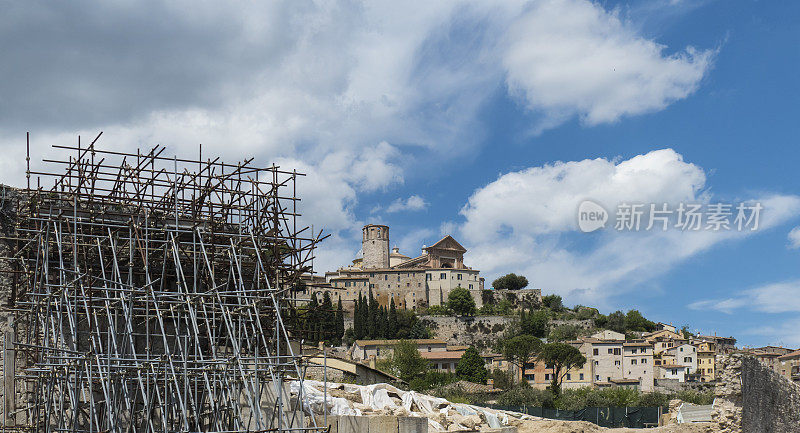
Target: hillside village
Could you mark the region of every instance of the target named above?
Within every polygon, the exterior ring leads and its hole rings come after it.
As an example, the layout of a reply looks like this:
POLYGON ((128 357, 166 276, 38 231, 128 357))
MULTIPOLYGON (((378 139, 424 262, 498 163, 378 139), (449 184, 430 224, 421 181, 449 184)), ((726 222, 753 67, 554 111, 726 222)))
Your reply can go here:
POLYGON ((449 235, 429 247, 423 246, 421 256, 404 256, 396 247, 389 251, 389 226, 369 225, 363 227, 362 252, 352 263, 319 277, 309 277, 302 291, 310 297, 309 341, 320 341, 320 348, 327 345, 326 358, 328 379, 365 383, 380 381, 412 382, 410 386, 425 389, 461 380, 477 383, 480 391, 499 392, 513 384, 523 384, 537 390, 605 389, 622 388, 647 393, 672 393, 709 390, 718 378, 718 360, 721 355, 747 352, 788 380, 800 383, 800 351, 782 347, 738 348, 734 336, 697 335, 668 323, 652 323, 635 310, 604 315, 594 308, 579 305, 568 309, 557 295, 542 296, 541 290, 529 288, 526 277, 510 274, 497 279, 487 288, 479 271, 464 264, 465 248, 449 235), (408 376, 396 364, 398 346, 412 347, 424 362, 408 376), (547 358, 543 352, 561 347, 567 362, 547 358))

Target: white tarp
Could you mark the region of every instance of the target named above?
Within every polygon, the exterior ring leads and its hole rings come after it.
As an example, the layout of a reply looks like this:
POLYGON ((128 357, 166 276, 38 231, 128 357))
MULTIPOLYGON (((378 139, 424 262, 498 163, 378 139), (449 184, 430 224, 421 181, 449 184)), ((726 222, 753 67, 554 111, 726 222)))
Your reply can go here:
MULTIPOLYGON (((501 411, 466 404, 452 403, 445 399, 421 394, 414 391, 402 391, 388 384, 359 385, 343 384, 328 382, 327 408, 330 415, 363 415, 358 407, 366 407, 375 412, 392 412, 403 409, 408 415, 428 417, 429 426, 437 431, 442 431, 446 430, 439 421, 447 419, 451 409, 463 416, 480 415, 491 428, 498 428, 510 424, 509 414, 501 411), (360 406, 354 407, 354 403, 344 398, 330 396, 330 389, 342 390, 349 394, 359 394, 362 401, 360 406)), ((324 383, 306 379, 303 383, 303 408, 308 413, 322 414, 325 400, 323 391, 324 383)), ((297 395, 299 390, 299 381, 293 381, 290 388, 293 395, 297 395)))

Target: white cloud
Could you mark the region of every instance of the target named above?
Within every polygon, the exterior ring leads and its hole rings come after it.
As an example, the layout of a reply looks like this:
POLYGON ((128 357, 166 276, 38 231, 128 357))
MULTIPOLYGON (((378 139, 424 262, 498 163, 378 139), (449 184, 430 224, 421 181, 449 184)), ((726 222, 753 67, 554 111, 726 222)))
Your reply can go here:
POLYGON ((771 320, 772 324, 766 324, 762 326, 754 327, 746 330, 744 334, 749 335, 753 335, 767 338, 767 344, 776 345, 787 347, 800 347, 800 332, 797 331, 800 329, 800 317, 796 317, 779 322, 771 320))
POLYGON ((714 55, 712 50, 699 50, 689 47, 684 51, 669 55, 664 54, 666 47, 639 35, 631 24, 621 19, 618 13, 606 11, 599 3, 582 0, 543 0, 530 3, 524 12, 513 22, 507 36, 508 41, 502 60, 507 72, 507 80, 510 90, 525 100, 530 109, 542 113, 545 118, 539 129, 554 126, 577 114, 588 125, 617 121, 621 117, 659 110, 693 93, 711 66, 714 55))
POLYGON ((418 195, 413 195, 404 200, 399 198, 392 202, 387 208, 387 212, 392 213, 404 211, 418 211, 423 210, 427 208, 428 204, 423 198, 418 195))
MULTIPOLYGON (((758 231, 718 231, 642 230, 638 232, 613 230, 614 211, 619 203, 670 203, 673 210, 678 202, 709 203, 713 198, 705 188, 705 173, 700 167, 684 161, 681 155, 670 149, 662 149, 617 162, 602 159, 562 162, 505 174, 474 192, 461 212, 465 219, 459 230, 469 250, 470 263, 489 277, 509 272, 526 274, 535 286, 558 292, 577 302, 589 302, 602 305, 610 297, 621 293, 668 270, 678 263, 723 242, 741 239, 758 231), (586 198, 602 204, 611 214, 610 227, 591 234, 576 233, 577 207, 586 198)), ((762 208, 758 230, 765 230, 791 218, 800 210, 800 197, 775 195, 759 198, 762 208)), ((648 224, 644 214, 642 229, 648 224)))
POLYGON ((411 231, 402 237, 398 245, 401 253, 413 258, 421 254, 422 252, 421 248, 426 242, 430 242, 436 235, 434 230, 426 228, 422 228, 420 229, 416 229, 411 231))
POLYGON ((795 249, 796 249, 800 248, 800 226, 794 228, 789 232, 788 237, 790 244, 790 248, 795 249))
POLYGON ((800 280, 794 280, 785 282, 769 284, 741 292, 728 298, 705 300, 698 301, 689 305, 690 308, 700 310, 714 310, 730 314, 739 309, 745 309, 769 313, 800 312, 800 280))
MULTIPOLYGON (((194 155, 202 142, 204 154, 235 160, 251 157, 264 166, 276 161, 309 174, 299 183, 305 220, 336 235, 324 243, 320 258, 357 252, 360 222, 353 212, 359 193, 389 189, 404 181, 404 147, 411 146, 443 159, 470 152, 481 138, 476 113, 504 81, 552 126, 571 115, 579 115, 590 125, 657 109, 690 94, 709 68, 711 53, 690 51, 665 57, 662 46, 640 36, 614 14, 587 0, 516 1, 479 5, 461 0, 429 2, 300 2, 256 4, 243 8, 222 3, 130 5, 28 4, 12 7, 0 19, 0 44, 9 54, 1 67, 0 91, 13 109, 0 116, 0 181, 18 186, 24 182, 24 127, 33 130, 33 163, 52 152, 43 145, 73 143, 77 134, 89 137, 104 129, 103 147, 130 150, 159 143, 169 146, 169 154, 194 155), (31 36, 29 27, 43 29, 31 36), (81 19, 54 19, 74 15, 81 19)), ((426 207, 420 197, 400 203, 408 211, 426 207)), ((560 215, 549 223, 542 213, 539 225, 565 224, 560 215)))

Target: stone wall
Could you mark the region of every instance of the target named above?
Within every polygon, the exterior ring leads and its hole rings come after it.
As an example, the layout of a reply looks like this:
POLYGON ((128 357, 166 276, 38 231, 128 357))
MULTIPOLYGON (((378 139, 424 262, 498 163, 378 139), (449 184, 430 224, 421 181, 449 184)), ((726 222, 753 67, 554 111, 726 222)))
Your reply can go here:
POLYGON ((800 386, 787 380, 752 357, 741 354, 734 354, 718 357, 717 369, 719 380, 715 392, 717 398, 713 418, 718 423, 720 432, 729 433, 787 433, 800 431, 800 386))
POLYGON ((419 316, 423 323, 431 329, 434 338, 443 340, 452 345, 468 345, 475 346, 480 349, 492 347, 508 326, 516 320, 516 316, 487 316, 465 317, 439 316, 419 316))

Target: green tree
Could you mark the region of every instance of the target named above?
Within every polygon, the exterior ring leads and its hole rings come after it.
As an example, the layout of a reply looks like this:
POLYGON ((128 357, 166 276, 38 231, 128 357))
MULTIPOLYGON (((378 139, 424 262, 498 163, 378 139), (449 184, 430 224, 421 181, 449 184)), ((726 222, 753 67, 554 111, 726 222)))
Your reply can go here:
POLYGON ((637 310, 629 310, 626 316, 626 328, 628 331, 651 332, 656 329, 654 328, 656 327, 655 323, 643 317, 641 313, 637 310))
POLYGON ((409 382, 414 378, 424 373, 429 367, 429 363, 420 354, 415 343, 408 340, 401 340, 395 345, 391 364, 394 371, 400 379, 409 382))
POLYGON ((336 331, 336 318, 329 292, 325 291, 323 294, 323 300, 319 307, 320 311, 319 323, 321 330, 321 339, 329 343, 333 342, 336 331))
POLYGON ((471 346, 467 349, 458 362, 455 372, 459 379, 461 379, 476 383, 485 384, 488 374, 488 373, 485 367, 485 363, 483 359, 475 348, 471 346))
POLYGON ((624 334, 627 330, 626 319, 626 315, 621 311, 617 311, 608 315, 607 323, 606 324, 606 328, 614 331, 619 332, 624 334))
POLYGON ((577 339, 578 335, 578 328, 574 325, 562 325, 552 328, 548 336, 548 341, 559 341, 563 342, 577 339))
POLYGON ((459 286, 451 290, 448 296, 447 308, 451 310, 456 314, 462 316, 473 315, 475 311, 475 303, 469 291, 470 290, 468 290, 459 286))
POLYGON ((553 311, 562 311, 564 308, 563 304, 562 297, 558 295, 553 294, 551 295, 547 295, 542 298, 543 305, 553 311))
POLYGON ((519 335, 504 341, 502 346, 503 354, 507 361, 517 366, 524 375, 525 366, 538 352, 542 345, 541 340, 531 335, 519 335))
POLYGON ((335 318, 336 326, 336 340, 341 341, 344 336, 345 331, 343 306, 342 304, 341 297, 339 296, 337 304, 336 314, 335 318))
POLYGON ((319 306, 316 293, 312 292, 308 307, 306 324, 307 338, 311 341, 315 342, 319 341, 319 336, 318 331, 320 330, 319 326, 319 306))
POLYGON ((550 389, 556 397, 560 395, 562 381, 568 372, 573 368, 580 368, 585 364, 586 359, 577 348, 568 344, 559 342, 554 342, 543 345, 538 355, 538 359, 545 363, 546 367, 552 368, 553 372, 550 389))
POLYGON ((386 338, 391 339, 395 339, 397 335, 398 327, 398 320, 397 311, 394 300, 394 297, 392 297, 388 313, 386 331, 386 338))
POLYGON ((364 330, 364 325, 362 319, 361 308, 362 310, 363 299, 360 291, 358 297, 354 304, 354 324, 353 322, 354 339, 359 340, 363 339, 365 335, 364 330))
POLYGON ((368 310, 367 320, 368 326, 368 338, 376 338, 379 334, 379 310, 377 302, 375 300, 371 289, 369 291, 367 311, 368 310))
POLYGON ((518 290, 528 286, 528 281, 526 277, 512 273, 510 273, 493 280, 492 287, 496 289, 518 290))
POLYGON ((527 334, 540 338, 546 337, 549 319, 548 311, 543 310, 531 311, 521 310, 520 313, 520 333, 527 334))

